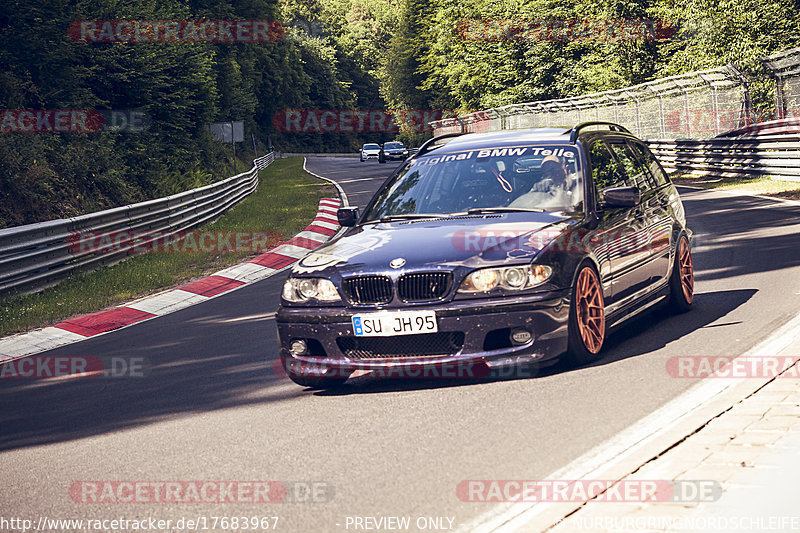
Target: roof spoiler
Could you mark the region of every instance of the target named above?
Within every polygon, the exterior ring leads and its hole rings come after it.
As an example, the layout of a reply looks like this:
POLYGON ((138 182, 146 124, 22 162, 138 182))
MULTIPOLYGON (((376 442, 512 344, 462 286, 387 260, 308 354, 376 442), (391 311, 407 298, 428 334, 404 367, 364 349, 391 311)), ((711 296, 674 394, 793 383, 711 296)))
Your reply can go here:
POLYGON ((590 121, 581 123, 575 126, 569 131, 570 135, 570 144, 575 144, 580 131, 585 128, 591 126, 608 126, 611 131, 626 133, 630 134, 631 133, 627 128, 615 123, 603 121, 590 121))

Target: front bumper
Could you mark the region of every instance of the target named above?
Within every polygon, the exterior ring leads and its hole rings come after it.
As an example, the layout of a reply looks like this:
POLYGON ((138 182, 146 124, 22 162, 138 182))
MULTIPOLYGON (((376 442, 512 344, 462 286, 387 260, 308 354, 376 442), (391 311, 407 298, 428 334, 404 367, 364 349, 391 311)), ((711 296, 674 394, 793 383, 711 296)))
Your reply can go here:
MULTIPOLYGON (((375 310, 338 307, 333 308, 323 307, 313 308, 283 307, 279 309, 276 317, 280 346, 280 356, 285 366, 296 368, 308 367, 307 372, 324 374, 330 370, 354 371, 384 369, 395 367, 419 367, 471 363, 481 363, 491 368, 552 359, 567 350, 567 328, 569 312, 569 290, 551 292, 510 298, 458 300, 442 304, 412 307, 416 310, 435 310, 439 333, 454 332, 464 338, 461 346, 451 354, 433 356, 421 354, 364 358, 348 356, 340 345, 354 338, 352 320, 353 314, 364 314, 375 310), (502 341, 504 332, 523 328, 532 334, 532 340, 523 344, 514 344, 510 339, 498 346, 497 339, 502 341), (291 353, 289 347, 294 339, 302 339, 317 345, 317 353, 299 356, 291 353)), ((390 310, 407 310, 412 308, 398 308, 390 310)))

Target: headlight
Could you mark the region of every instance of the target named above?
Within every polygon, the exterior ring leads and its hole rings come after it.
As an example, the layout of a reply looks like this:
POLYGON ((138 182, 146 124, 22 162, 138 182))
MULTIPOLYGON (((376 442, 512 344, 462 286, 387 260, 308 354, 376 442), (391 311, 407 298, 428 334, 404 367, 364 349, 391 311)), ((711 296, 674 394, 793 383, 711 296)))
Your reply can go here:
POLYGON ((288 278, 283 286, 282 295, 284 300, 297 303, 302 302, 306 302, 312 299, 327 302, 341 300, 340 296, 335 286, 330 280, 322 278, 288 278))
POLYGON ((472 272, 463 280, 458 290, 461 293, 476 293, 487 292, 498 287, 510 290, 522 290, 534 287, 543 283, 552 275, 552 268, 544 265, 527 265, 510 267, 480 269, 472 272))

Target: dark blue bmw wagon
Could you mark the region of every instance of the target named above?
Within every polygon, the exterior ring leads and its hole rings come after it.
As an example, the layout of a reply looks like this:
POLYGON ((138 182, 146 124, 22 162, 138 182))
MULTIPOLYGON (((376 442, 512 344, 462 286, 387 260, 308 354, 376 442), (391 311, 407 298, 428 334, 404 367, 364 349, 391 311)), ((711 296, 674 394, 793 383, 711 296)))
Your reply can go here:
POLYGON ((547 128, 471 134, 447 134, 429 140, 386 181, 363 211, 345 206, 337 214, 345 233, 299 260, 284 284, 277 318, 281 359, 290 379, 303 386, 325 388, 341 384, 356 370, 416 369, 475 362, 490 368, 535 363, 564 356, 574 365, 587 364, 598 358, 609 329, 656 304, 667 304, 678 313, 690 309, 693 297, 693 266, 684 210, 676 189, 646 145, 618 124, 591 122, 568 128, 547 128))

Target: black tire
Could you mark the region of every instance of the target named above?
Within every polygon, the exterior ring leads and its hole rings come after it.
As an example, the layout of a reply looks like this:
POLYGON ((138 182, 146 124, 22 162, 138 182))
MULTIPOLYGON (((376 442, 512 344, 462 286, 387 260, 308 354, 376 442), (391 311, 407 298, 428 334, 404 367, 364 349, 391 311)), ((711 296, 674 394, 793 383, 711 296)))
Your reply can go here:
POLYGON ((565 360, 572 366, 582 366, 598 360, 606 335, 604 304, 601 281, 595 269, 589 263, 583 263, 577 270, 570 300, 570 307, 568 325, 568 349, 565 355, 565 360), (593 286, 587 290, 583 284, 588 281, 593 286))
POLYGON ((668 307, 670 311, 677 314, 684 313, 690 310, 692 306, 694 290, 693 265, 691 254, 691 250, 688 239, 685 235, 681 235, 676 246, 675 257, 669 283, 669 302, 668 307))
POLYGON ((346 382, 350 374, 340 371, 334 371, 330 372, 331 375, 322 376, 299 373, 291 368, 291 362, 286 358, 282 356, 281 362, 288 377, 295 383, 301 386, 316 389, 332 389, 340 386, 346 382))

